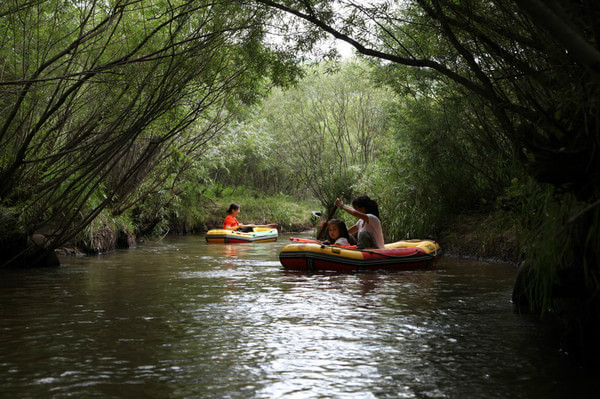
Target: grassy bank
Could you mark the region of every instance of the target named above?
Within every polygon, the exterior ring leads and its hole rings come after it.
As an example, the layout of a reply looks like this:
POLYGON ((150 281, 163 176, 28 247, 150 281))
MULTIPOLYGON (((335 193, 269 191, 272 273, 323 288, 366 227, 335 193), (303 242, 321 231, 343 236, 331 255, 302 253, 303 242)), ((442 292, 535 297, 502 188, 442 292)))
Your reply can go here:
POLYGON ((221 228, 228 208, 232 202, 240 205, 239 222, 246 224, 266 224, 275 223, 279 224, 280 231, 303 231, 314 227, 314 221, 311 217, 311 211, 320 210, 319 204, 315 201, 303 201, 282 194, 268 197, 257 197, 240 192, 226 191, 219 196, 211 199, 206 209, 207 213, 203 225, 204 229, 221 228))
MULTIPOLYGON (((218 189, 213 188, 203 192, 203 196, 181 201, 161 215, 156 215, 156 220, 162 220, 144 234, 140 234, 142 224, 124 216, 119 218, 100 216, 79 239, 70 252, 79 251, 91 254, 106 252, 116 247, 125 248, 135 245, 135 240, 154 239, 165 235, 200 234, 215 228, 221 228, 227 209, 231 203, 238 203, 242 209, 237 219, 246 224, 265 224, 278 223, 280 232, 298 232, 313 229, 317 221, 312 215, 312 211, 323 211, 317 201, 302 200, 286 195, 262 196, 243 189, 222 188, 218 189)), ((484 214, 478 213, 456 216, 447 221, 442 232, 434 238, 438 241, 447 255, 518 263, 520 258, 516 227, 509 217, 498 212, 493 214, 484 214)), ((348 218, 343 212, 339 217, 348 218)))
POLYGON ((215 228, 221 228, 228 209, 231 203, 237 203, 242 208, 237 220, 245 224, 278 224, 280 232, 294 232, 312 229, 317 221, 312 218, 312 211, 319 210, 319 204, 315 201, 299 200, 293 197, 281 194, 270 196, 263 196, 240 189, 219 189, 211 188, 195 195, 181 195, 160 201, 154 201, 144 208, 138 208, 136 212, 128 212, 115 217, 108 211, 103 212, 77 237, 58 251, 64 254, 98 254, 108 252, 118 248, 132 248, 136 242, 158 239, 166 235, 200 234, 215 228))

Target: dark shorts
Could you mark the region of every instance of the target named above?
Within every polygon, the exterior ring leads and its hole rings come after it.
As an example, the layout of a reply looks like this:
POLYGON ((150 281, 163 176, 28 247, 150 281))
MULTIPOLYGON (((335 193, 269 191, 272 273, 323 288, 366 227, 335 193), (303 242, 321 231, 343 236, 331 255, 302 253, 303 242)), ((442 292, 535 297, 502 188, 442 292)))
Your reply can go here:
POLYGON ((363 231, 363 232, 358 233, 358 236, 356 240, 357 242, 356 246, 357 245, 356 249, 378 248, 377 247, 377 245, 371 233, 367 231, 363 231))

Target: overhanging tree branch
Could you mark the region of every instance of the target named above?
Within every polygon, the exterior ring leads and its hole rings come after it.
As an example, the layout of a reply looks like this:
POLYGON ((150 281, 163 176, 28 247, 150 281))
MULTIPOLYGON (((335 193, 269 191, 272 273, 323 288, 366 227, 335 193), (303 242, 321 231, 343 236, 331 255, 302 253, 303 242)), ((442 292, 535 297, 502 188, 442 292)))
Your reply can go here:
POLYGON ((483 87, 453 71, 441 64, 432 60, 401 57, 396 55, 387 53, 374 49, 366 47, 358 41, 334 28, 334 27, 318 18, 315 14, 307 14, 283 4, 267 0, 254 0, 257 2, 296 16, 313 24, 334 37, 347 43, 354 47, 359 53, 381 59, 408 66, 433 69, 482 96, 487 97, 491 96, 483 87))
POLYGON ((534 20, 537 25, 546 29, 554 39, 564 47, 575 60, 585 67, 596 82, 600 82, 600 51, 588 42, 574 29, 566 22, 569 18, 565 15, 558 15, 562 7, 554 0, 544 2, 537 0, 517 0, 517 4, 534 20))

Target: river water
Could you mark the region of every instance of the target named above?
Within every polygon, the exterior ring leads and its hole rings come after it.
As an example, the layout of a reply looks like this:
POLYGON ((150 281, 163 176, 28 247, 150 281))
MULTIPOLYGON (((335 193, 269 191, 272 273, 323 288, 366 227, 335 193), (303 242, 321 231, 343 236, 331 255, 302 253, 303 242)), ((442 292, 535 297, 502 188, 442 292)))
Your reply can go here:
POLYGON ((443 257, 434 270, 375 274, 310 274, 283 271, 278 259, 279 250, 289 242, 286 235, 273 244, 207 244, 202 236, 173 237, 97 257, 61 259, 63 266, 54 270, 0 271, 0 358, 0 398, 468 398, 586 398, 596 396, 600 388, 591 372, 575 368, 561 355, 539 321, 515 313, 509 300, 516 269, 511 265, 443 257))

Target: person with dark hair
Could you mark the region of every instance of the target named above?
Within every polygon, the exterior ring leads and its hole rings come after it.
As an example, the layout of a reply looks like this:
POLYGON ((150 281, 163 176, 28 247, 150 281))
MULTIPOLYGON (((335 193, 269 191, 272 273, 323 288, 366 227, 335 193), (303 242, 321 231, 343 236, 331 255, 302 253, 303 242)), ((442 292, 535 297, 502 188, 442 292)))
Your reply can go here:
POLYGON ((341 220, 337 219, 330 219, 327 225, 328 239, 323 244, 330 245, 340 245, 347 246, 351 245, 349 241, 350 238, 345 222, 341 220))
POLYGON ((381 223, 379 216, 379 211, 377 203, 366 195, 361 195, 353 199, 352 203, 352 207, 343 204, 343 199, 336 198, 335 205, 355 217, 359 219, 357 223, 348 229, 349 234, 357 234, 357 249, 375 248, 380 249, 384 248, 384 241, 381 223))
POLYGON ((237 216, 240 211, 240 204, 232 203, 227 211, 227 215, 225 218, 223 225, 223 229, 228 230, 240 230, 244 232, 249 232, 253 231, 253 225, 246 225, 242 224, 237 220, 237 216))

